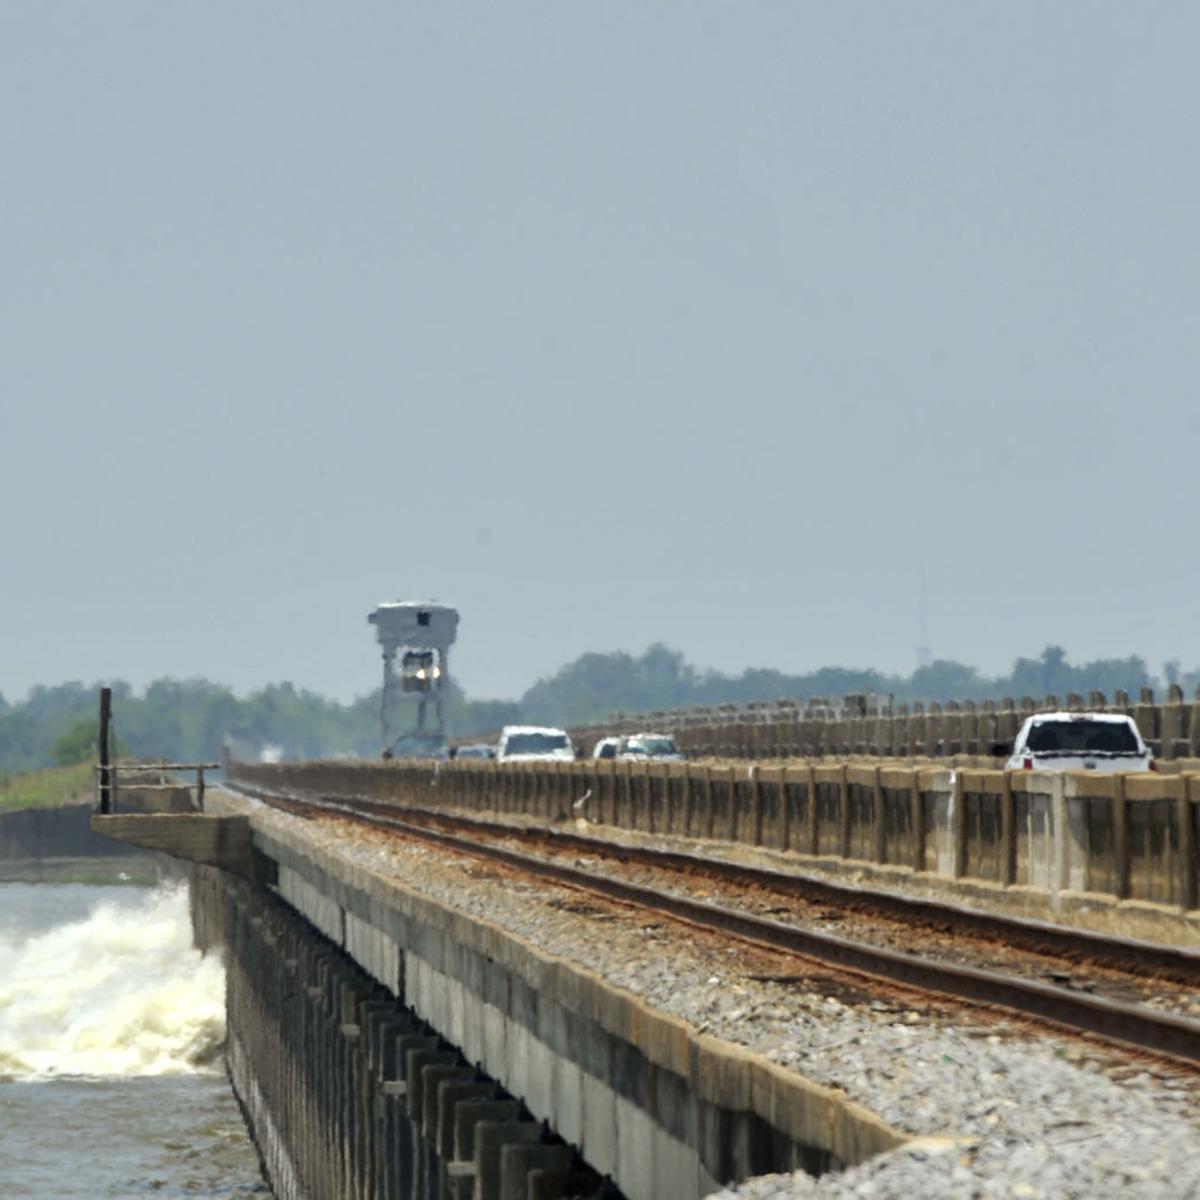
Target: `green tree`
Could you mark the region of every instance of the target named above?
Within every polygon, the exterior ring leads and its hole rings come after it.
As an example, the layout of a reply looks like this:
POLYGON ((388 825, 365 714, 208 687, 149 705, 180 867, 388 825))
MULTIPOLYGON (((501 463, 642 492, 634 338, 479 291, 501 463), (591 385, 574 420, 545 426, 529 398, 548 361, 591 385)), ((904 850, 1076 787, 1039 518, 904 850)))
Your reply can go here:
POLYGON ((902 691, 905 699, 942 702, 949 699, 982 698, 988 689, 988 682, 983 679, 975 668, 950 660, 937 660, 917 668, 902 691))
MULTIPOLYGON (((57 766, 68 766, 90 761, 97 761, 99 756, 98 739, 98 724, 95 718, 81 718, 55 740, 51 748, 51 757, 57 766)), ((113 758, 128 756, 129 748, 117 737, 110 740, 110 754, 113 758)))

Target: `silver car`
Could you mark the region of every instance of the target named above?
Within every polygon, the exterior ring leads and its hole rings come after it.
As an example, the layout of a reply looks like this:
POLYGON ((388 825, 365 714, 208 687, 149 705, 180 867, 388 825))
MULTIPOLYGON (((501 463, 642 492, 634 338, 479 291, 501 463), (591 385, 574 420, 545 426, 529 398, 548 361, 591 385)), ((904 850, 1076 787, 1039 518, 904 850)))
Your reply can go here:
POLYGON ((684 761, 684 756, 679 750, 673 738, 669 735, 657 733, 637 733, 620 738, 617 746, 616 757, 619 761, 641 761, 674 762, 684 761))

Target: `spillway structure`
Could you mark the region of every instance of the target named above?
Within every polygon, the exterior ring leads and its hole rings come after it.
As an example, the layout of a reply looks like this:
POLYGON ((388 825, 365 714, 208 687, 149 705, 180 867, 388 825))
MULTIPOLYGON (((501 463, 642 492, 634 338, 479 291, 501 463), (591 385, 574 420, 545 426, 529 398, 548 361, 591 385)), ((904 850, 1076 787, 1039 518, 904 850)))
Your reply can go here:
POLYGON ((384 758, 422 756, 433 746, 443 745, 446 736, 444 702, 449 685, 448 654, 456 638, 459 615, 454 607, 426 601, 381 602, 366 618, 375 628, 377 640, 382 649, 383 677, 380 714, 382 751, 384 758))

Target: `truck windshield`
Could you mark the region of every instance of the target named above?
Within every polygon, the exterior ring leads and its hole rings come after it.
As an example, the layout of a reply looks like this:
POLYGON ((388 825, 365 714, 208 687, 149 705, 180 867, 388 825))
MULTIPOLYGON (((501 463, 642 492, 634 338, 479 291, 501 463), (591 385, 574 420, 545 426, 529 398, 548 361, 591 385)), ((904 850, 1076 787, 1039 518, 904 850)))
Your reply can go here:
POLYGON ((569 749, 569 742, 565 734, 524 733, 511 735, 506 742, 505 750, 507 754, 545 753, 557 750, 569 749))
POLYGON ((1127 723, 1120 723, 1079 720, 1075 721, 1045 721, 1034 725, 1028 734, 1027 749, 1033 754, 1141 754, 1134 730, 1127 723))

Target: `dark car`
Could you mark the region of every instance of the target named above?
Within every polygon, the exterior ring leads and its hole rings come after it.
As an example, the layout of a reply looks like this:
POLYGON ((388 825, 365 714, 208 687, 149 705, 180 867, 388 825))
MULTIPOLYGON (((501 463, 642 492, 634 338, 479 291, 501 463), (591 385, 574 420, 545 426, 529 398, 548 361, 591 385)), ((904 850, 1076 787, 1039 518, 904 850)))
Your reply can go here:
POLYGON ((446 740, 442 735, 423 733, 411 733, 399 737, 392 745, 389 752, 385 753, 385 758, 402 759, 425 759, 446 760, 449 756, 449 748, 446 740))
POLYGON ((496 752, 494 745, 479 743, 481 744, 471 744, 458 747, 452 754, 455 759, 495 760, 496 752))

